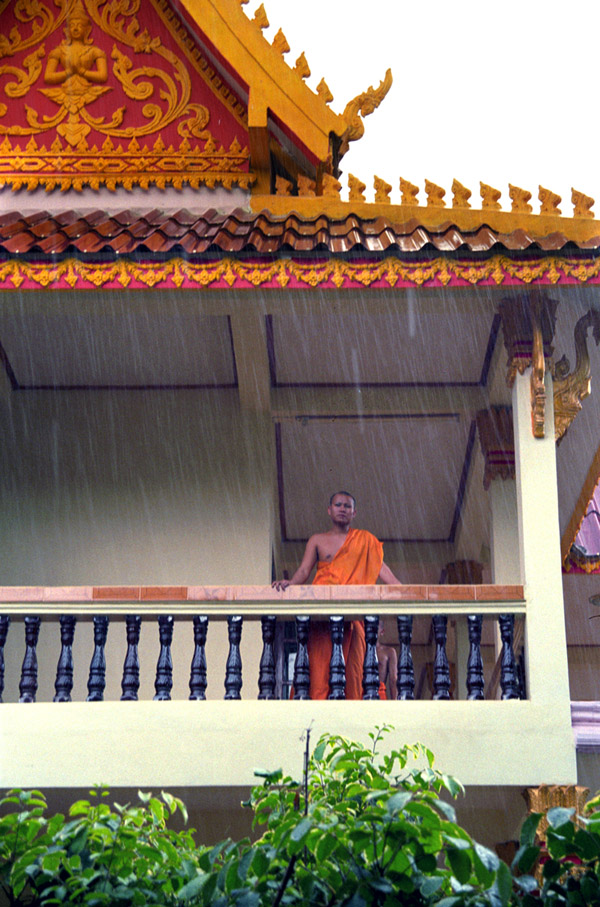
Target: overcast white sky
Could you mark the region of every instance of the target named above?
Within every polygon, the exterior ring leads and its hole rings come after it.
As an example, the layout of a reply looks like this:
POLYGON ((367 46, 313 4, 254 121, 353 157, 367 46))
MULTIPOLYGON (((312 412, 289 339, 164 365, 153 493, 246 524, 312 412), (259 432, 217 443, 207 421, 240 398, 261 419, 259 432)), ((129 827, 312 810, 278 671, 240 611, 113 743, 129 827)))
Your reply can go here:
MULTIPOLYGON (((312 74, 307 83, 314 89, 323 75, 335 97, 330 107, 340 113, 349 99, 380 81, 389 65, 395 82, 380 108, 365 120, 366 134, 342 160, 344 188, 350 171, 367 184, 366 198, 371 201, 374 172, 393 186, 392 202, 400 202, 399 181, 400 175, 421 187, 421 202, 426 201, 422 188, 426 177, 447 189, 446 202, 451 205, 451 184, 454 177, 472 190, 472 207, 480 207, 479 180, 502 190, 501 204, 509 211, 508 182, 532 191, 534 211, 540 210, 537 196, 539 183, 563 196, 562 214, 571 215, 571 185, 596 199, 595 215, 600 219, 600 131, 597 94, 600 23, 600 3, 575 0, 569 3, 537 0, 503 0, 502 4, 470 0, 416 2, 401 0, 299 0, 263 0, 271 26, 264 34, 270 41, 281 26, 292 49, 285 59, 292 65, 304 49, 312 74)), ((260 3, 250 0, 245 10, 250 16, 260 3)))

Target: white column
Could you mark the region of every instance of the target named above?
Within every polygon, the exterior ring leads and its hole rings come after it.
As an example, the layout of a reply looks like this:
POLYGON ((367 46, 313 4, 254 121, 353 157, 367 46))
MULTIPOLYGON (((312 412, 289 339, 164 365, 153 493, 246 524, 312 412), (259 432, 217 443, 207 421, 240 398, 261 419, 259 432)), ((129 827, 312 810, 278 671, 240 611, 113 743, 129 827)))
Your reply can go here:
POLYGON ((546 404, 545 437, 537 440, 532 435, 529 369, 523 376, 517 374, 513 392, 513 412, 515 443, 517 500, 521 576, 526 586, 527 613, 525 630, 527 674, 530 699, 538 705, 547 705, 555 720, 570 727, 570 701, 561 566, 552 384, 551 376, 546 373, 546 404))
POLYGON ((521 583, 519 538, 517 532, 518 522, 517 495, 516 480, 496 478, 491 481, 488 493, 490 497, 491 525, 491 554, 492 582, 496 584, 504 584, 509 585, 521 583))

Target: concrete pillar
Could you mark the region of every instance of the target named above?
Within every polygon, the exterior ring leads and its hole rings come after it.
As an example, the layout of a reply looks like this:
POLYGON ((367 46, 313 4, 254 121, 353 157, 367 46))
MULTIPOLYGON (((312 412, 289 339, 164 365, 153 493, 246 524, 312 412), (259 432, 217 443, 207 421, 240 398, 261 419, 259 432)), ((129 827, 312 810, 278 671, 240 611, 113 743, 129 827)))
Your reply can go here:
POLYGON ((552 710, 554 719, 570 729, 570 703, 561 566, 552 382, 551 376, 546 372, 546 394, 545 437, 534 439, 532 431, 529 368, 524 375, 517 374, 513 390, 513 414, 515 445, 517 502, 519 537, 520 574, 526 586, 527 609, 525 635, 526 643, 526 666, 530 699, 552 710))

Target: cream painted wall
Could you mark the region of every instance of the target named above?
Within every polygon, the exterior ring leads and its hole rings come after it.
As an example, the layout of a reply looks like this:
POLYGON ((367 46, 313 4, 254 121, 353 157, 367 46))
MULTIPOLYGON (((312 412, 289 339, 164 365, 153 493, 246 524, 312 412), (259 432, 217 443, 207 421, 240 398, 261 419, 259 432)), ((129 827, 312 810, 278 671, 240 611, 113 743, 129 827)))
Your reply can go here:
POLYGON ((260 583, 271 581, 271 476, 263 438, 238 408, 236 391, 212 390, 208 391, 30 392, 12 395, 12 406, 0 423, 2 470, 0 477, 0 585, 199 584, 260 583))
MULTIPOLYGON (((0 423, 0 585, 257 584, 270 582, 272 541, 271 465, 260 422, 239 409, 236 390, 165 392, 30 392, 11 395, 11 407, 3 409, 0 423)), ((41 702, 52 700, 59 647, 58 627, 42 624, 38 652, 41 702)), ((227 644, 225 623, 213 621, 208 634, 207 657, 212 668, 207 696, 222 699, 227 644)), ((191 622, 176 623, 173 646, 175 666, 174 697, 187 698, 193 636, 191 622)), ((111 623, 107 648, 107 699, 118 699, 126 641, 123 621, 111 623)), ((142 676, 140 697, 151 698, 154 693, 154 673, 159 650, 157 622, 144 621, 140 645, 142 676)), ((243 697, 256 697, 261 624, 246 622, 241 647, 246 679, 243 697)), ((93 644, 91 622, 80 622, 75 633, 75 699, 84 699, 93 644)), ((24 648, 22 624, 14 622, 6 646, 6 702, 18 699, 18 679, 24 648)))

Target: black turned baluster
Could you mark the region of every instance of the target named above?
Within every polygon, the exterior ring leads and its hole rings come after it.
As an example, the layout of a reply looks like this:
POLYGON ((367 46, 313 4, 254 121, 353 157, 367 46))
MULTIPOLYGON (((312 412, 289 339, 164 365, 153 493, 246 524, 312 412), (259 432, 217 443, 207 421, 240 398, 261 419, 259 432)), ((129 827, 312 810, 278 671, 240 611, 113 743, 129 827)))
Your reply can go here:
POLYGON ((127 648, 123 669, 122 688, 122 693, 121 700, 132 701, 137 701, 140 682, 140 667, 138 653, 138 647, 141 629, 141 617, 128 615, 125 619, 126 624, 127 648))
POLYGON ((467 664, 467 669, 466 684, 468 693, 467 700, 484 700, 484 683, 483 666, 481 654, 481 645, 482 625, 483 619, 482 615, 472 615, 467 617, 469 642, 470 646, 467 664))
POLYGON ((276 616, 263 616, 261 619, 261 624, 263 647, 259 670, 259 694, 258 699, 263 700, 275 699, 275 684, 276 680, 275 669, 274 641, 276 625, 276 616))
POLYGON ((102 701, 105 688, 106 663, 104 649, 106 642, 109 623, 109 616, 94 616, 93 620, 94 632, 94 650, 90 664, 89 674, 87 687, 88 691, 87 701, 102 701))
POLYGON ((412 637, 413 619, 412 615, 402 615, 397 617, 397 624, 400 647, 399 648, 397 687, 397 700, 414 700, 415 676, 411 648, 412 637))
POLYGON ((71 615, 61 615, 60 622, 61 650, 57 666, 54 702, 70 702, 73 683, 73 667, 72 648, 76 623, 76 617, 71 615))
POLYGON ((4 648, 10 623, 10 616, 6 615, 1 615, 0 618, 0 702, 2 702, 2 696, 4 689, 4 676, 5 672, 4 655, 4 648))
POLYGON ((330 663, 329 680, 329 692, 328 699, 336 700, 345 699, 345 686, 346 682, 345 663, 342 646, 344 630, 344 619, 340 616, 330 616, 329 620, 332 646, 332 651, 330 663))
POLYGON ((38 670, 37 663, 36 648, 38 641, 41 621, 40 617, 25 617, 24 621, 25 629, 25 638, 26 648, 21 671, 21 677, 19 687, 20 694, 19 703, 35 702, 35 698, 38 684, 38 670))
POLYGON ((208 616, 195 616, 193 619, 193 627, 195 648, 191 664, 190 679, 189 683, 190 693, 189 700, 206 700, 205 692, 207 687, 207 666, 205 648, 208 626, 208 616))
POLYGON ((296 616, 296 626, 297 650, 294 668, 293 688, 294 690, 294 699, 301 700, 306 700, 310 699, 310 681, 309 670, 308 641, 310 622, 310 616, 296 616))
POLYGON ((363 700, 372 700, 379 699, 379 686, 380 682, 379 673, 379 665, 376 648, 379 630, 379 617, 375 616, 364 616, 364 624, 366 644, 366 650, 363 669, 363 700))
POLYGON ((173 667, 171 653, 171 648, 173 633, 174 621, 172 616, 160 615, 158 619, 159 630, 160 650, 159 657, 157 662, 155 684, 155 696, 152 698, 156 701, 163 701, 170 700, 170 695, 173 683, 173 667))
POLYGON ((514 615, 510 614, 498 616, 501 638, 502 642, 500 684, 502 692, 501 698, 503 700, 520 699, 520 690, 517 667, 513 649, 514 629, 514 615))
POLYGON ((228 629, 229 651, 226 664, 225 687, 225 700, 237 700, 241 699, 240 693, 242 686, 242 663, 239 646, 241 639, 243 618, 240 616, 231 616, 227 618, 228 629))
POLYGON ((433 669, 434 671, 434 689, 433 700, 446 700, 450 699, 450 676, 449 665, 446 652, 447 626, 447 617, 443 615, 432 616, 432 622, 436 647, 433 669))

